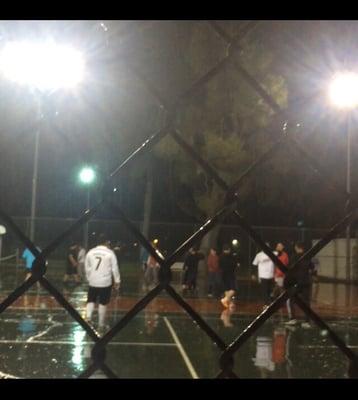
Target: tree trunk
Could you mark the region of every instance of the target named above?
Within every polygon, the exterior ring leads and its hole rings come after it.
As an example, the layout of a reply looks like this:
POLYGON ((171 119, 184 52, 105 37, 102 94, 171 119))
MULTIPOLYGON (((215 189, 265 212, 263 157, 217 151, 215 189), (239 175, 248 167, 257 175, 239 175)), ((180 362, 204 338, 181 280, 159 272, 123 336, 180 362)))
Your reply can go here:
POLYGON ((201 242, 200 246, 200 250, 206 255, 208 254, 211 247, 216 247, 217 245, 217 240, 219 233, 220 229, 220 225, 217 225, 204 236, 201 242))

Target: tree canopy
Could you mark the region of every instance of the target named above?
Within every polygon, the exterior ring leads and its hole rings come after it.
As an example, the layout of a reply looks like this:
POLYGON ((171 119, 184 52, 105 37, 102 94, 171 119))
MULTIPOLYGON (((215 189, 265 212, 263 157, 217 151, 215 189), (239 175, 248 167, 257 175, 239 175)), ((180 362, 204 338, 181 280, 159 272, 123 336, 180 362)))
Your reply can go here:
MULTIPOLYGON (((176 126, 182 137, 194 147, 218 172, 229 184, 233 184, 248 165, 252 162, 254 157, 267 149, 270 144, 270 140, 265 133, 255 134, 267 125, 273 114, 272 110, 239 73, 229 61, 223 69, 182 106, 177 115, 176 126), (253 146, 260 151, 253 152, 253 146)), ((183 202, 186 211, 199 217, 212 215, 223 203, 225 193, 205 174, 200 167, 193 163, 180 147, 174 143, 169 135, 158 146, 156 154, 160 157, 170 161, 174 179, 180 184, 191 188, 195 205, 183 202)), ((202 75, 225 55, 225 46, 205 24, 196 24, 185 30, 185 45, 176 47, 178 58, 184 66, 180 70, 185 76, 180 81, 193 81, 202 75)), ((240 41, 241 51, 238 60, 260 83, 282 108, 287 104, 287 89, 283 77, 274 73, 274 62, 272 54, 266 49, 260 34, 253 32, 240 41)), ((242 27, 243 21, 225 24, 225 28, 232 35, 237 34, 242 27)), ((252 194, 254 185, 243 185, 240 195, 243 200, 252 194)), ((181 25, 176 27, 179 32, 184 29, 181 25)))

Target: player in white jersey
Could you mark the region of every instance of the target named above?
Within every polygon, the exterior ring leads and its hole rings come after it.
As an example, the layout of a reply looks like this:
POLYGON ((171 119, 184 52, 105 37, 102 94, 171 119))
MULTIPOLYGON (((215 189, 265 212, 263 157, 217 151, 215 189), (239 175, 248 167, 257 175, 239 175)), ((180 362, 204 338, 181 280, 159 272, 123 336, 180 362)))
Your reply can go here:
MULTIPOLYGON (((271 296, 274 282, 274 272, 275 268, 274 264, 270 258, 262 251, 256 255, 254 260, 252 263, 253 266, 258 267, 258 279, 261 286, 261 292, 262 300, 264 304, 263 308, 266 309, 272 300, 271 296)), ((272 252, 276 255, 278 254, 276 251, 272 252)), ((256 278, 253 274, 253 279, 257 280, 256 278)), ((266 245, 270 247, 268 242, 266 245)))
POLYGON ((100 235, 99 245, 88 252, 85 259, 85 267, 86 275, 89 285, 86 313, 87 320, 91 321, 92 316, 95 306, 96 301, 99 300, 98 315, 98 327, 99 331, 103 331, 105 324, 105 318, 107 305, 110 301, 112 285, 112 276, 114 281, 114 287, 117 291, 120 286, 120 275, 116 255, 109 247, 111 243, 102 235, 100 235))

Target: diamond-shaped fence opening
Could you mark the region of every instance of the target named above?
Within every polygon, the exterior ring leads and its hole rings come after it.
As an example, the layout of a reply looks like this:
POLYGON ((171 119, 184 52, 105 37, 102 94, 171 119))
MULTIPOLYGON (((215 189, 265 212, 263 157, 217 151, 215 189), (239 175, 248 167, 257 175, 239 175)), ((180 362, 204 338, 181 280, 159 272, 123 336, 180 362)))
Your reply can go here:
MULTIPOLYGON (((297 152, 318 175, 322 172, 313 158, 290 135, 286 121, 271 147, 254 161, 242 174, 233 185, 229 185, 195 148, 185 138, 185 132, 181 132, 175 125, 177 111, 184 107, 193 95, 212 79, 229 63, 282 122, 287 118, 291 122, 290 113, 282 109, 260 83, 240 62, 240 40, 258 25, 256 21, 246 23, 234 38, 227 34, 219 23, 210 20, 208 24, 222 40, 227 49, 226 56, 193 83, 189 88, 185 88, 177 98, 166 99, 144 74, 132 65, 128 65, 130 71, 144 84, 166 113, 166 120, 164 126, 152 135, 123 161, 107 178, 100 192, 100 200, 40 251, 24 232, 4 210, 0 208, 0 217, 19 239, 36 256, 32 276, 18 287, 4 299, 0 305, 1 314, 37 282, 63 307, 88 335, 93 344, 90 351, 92 360, 89 366, 78 377, 88 378, 95 374, 101 373, 110 378, 118 377, 106 362, 109 345, 115 336, 125 328, 139 312, 143 310, 164 291, 175 303, 183 309, 219 350, 218 369, 216 376, 222 378, 237 378, 234 368, 234 355, 263 324, 269 318, 280 309, 287 299, 293 300, 302 311, 322 329, 326 330, 331 340, 349 361, 348 376, 357 377, 358 371, 357 356, 333 330, 300 297, 300 287, 296 284, 286 290, 264 311, 253 320, 233 342, 227 344, 217 333, 174 288, 171 283, 171 267, 193 244, 198 244, 207 233, 229 216, 234 215, 236 222, 255 244, 262 249, 284 273, 287 269, 265 243, 259 234, 241 214, 238 200, 240 196, 240 188, 244 179, 256 172, 256 168, 272 157, 279 143, 283 143, 293 152, 297 152), (103 207, 108 207, 136 239, 156 260, 160 266, 160 283, 142 298, 102 337, 88 324, 76 310, 45 276, 48 267, 46 260, 59 246, 73 234, 81 229, 103 207), (126 215, 117 203, 113 179, 127 169, 136 165, 138 159, 152 150, 166 135, 170 136, 182 149, 221 189, 225 195, 225 200, 220 209, 205 222, 195 233, 190 236, 174 251, 165 257, 153 247, 148 238, 144 237, 137 226, 126 215)), ((303 260, 309 260, 351 223, 356 219, 357 205, 338 184, 325 177, 325 182, 335 190, 338 188, 345 200, 350 200, 345 217, 336 223, 326 235, 312 246, 304 255, 288 268, 297 268, 297 264, 303 260)), ((131 35, 138 32, 135 28, 131 35)))

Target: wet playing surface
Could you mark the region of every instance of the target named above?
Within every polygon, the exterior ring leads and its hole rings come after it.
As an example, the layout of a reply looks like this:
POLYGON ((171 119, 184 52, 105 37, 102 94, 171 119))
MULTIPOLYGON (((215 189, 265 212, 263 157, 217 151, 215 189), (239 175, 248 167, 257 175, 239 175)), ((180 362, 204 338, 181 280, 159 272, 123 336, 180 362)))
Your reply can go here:
MULTIPOLYGON (((213 378, 219 371, 219 360, 220 352, 206 335, 170 297, 163 295, 154 300, 127 325, 108 345, 106 363, 120 378, 213 378)), ((37 291, 36 287, 0 315, 0 372, 23 378, 75 378, 91 364, 92 341, 84 331, 56 301, 44 291, 37 291)), ((307 330, 302 327, 289 328, 283 323, 288 320, 284 311, 278 313, 263 325, 242 347, 236 354, 234 371, 240 378, 345 378, 347 374, 347 359, 318 327, 314 326, 307 330)), ((232 313, 224 311, 217 300, 204 298, 185 298, 228 344, 242 332, 262 308, 261 304, 255 300, 257 293, 255 288, 248 288, 247 283, 241 281, 237 309, 232 313)), ((358 309, 354 303, 356 288, 352 286, 348 297, 346 286, 320 283, 312 306, 354 351, 358 350, 358 309), (344 304, 349 297, 350 303, 344 304)), ((109 307, 108 324, 112 327, 140 298, 138 284, 133 284, 133 288, 128 287, 119 295, 114 295, 109 307)), ((86 299, 86 286, 64 287, 57 281, 57 285, 79 312, 84 315, 86 299)), ((1 298, 6 297, 15 281, 3 276, 1 298)), ((97 378, 106 377, 98 370, 92 377, 97 378)))

